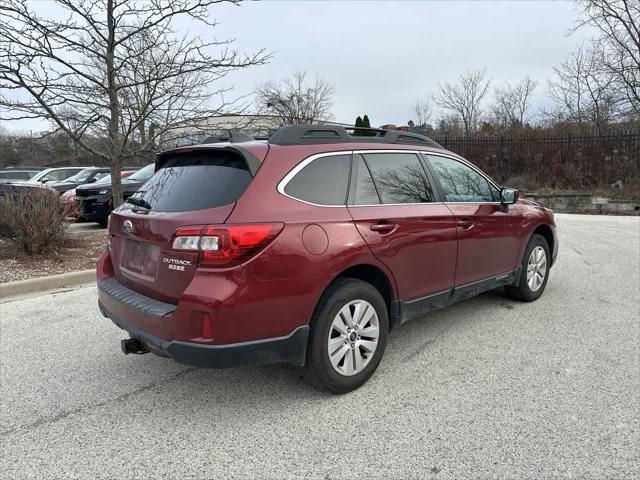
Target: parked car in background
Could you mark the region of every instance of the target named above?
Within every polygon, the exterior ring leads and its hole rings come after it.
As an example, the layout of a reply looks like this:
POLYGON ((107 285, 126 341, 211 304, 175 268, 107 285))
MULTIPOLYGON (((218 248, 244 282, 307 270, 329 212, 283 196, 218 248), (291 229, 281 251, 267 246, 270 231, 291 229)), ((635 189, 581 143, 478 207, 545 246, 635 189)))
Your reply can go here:
MULTIPOLYGON (((96 222, 103 226, 107 225, 109 215, 113 209, 113 202, 111 180, 110 177, 108 181, 102 180, 92 184, 83 185, 76 188, 76 208, 80 215, 80 220, 92 221, 96 222)), ((155 164, 149 164, 128 177, 122 180, 123 197, 126 198, 134 194, 138 189, 142 185, 154 175, 155 164)))
POLYGON ((51 182, 61 181, 76 174, 86 167, 61 167, 59 168, 48 168, 41 171, 32 176, 31 178, 25 181, 12 181, 4 183, 0 182, 0 194, 5 194, 9 192, 14 193, 12 194, 18 193, 28 188, 48 186, 51 182))
POLYGON ((37 174, 39 170, 23 169, 15 169, 4 169, 0 170, 0 182, 5 183, 12 182, 16 182, 27 181, 37 174))
POLYGON ((47 185, 56 190, 61 194, 69 190, 84 184, 91 184, 110 174, 110 168, 104 167, 89 167, 81 170, 81 171, 62 181, 54 182, 49 182, 47 185))
POLYGON ((282 127, 266 143, 252 142, 200 145, 163 152, 157 157, 155 175, 111 215, 107 248, 97 263, 99 307, 102 313, 131 336, 120 344, 124 353, 154 353, 187 364, 213 368, 284 361, 304 367, 304 375, 312 384, 336 393, 350 392, 368 380, 382 359, 389 330, 409 320, 491 289, 504 287, 510 297, 531 302, 542 296, 559 248, 553 213, 536 202, 520 199, 517 190, 501 186, 469 162, 426 137, 408 132, 375 130, 376 136, 353 136, 342 127, 302 125, 282 127))
MULTIPOLYGON (((61 196, 61 200, 66 204, 69 218, 73 218, 78 219, 80 215, 76 206, 76 188, 72 188, 64 192, 61 196)), ((111 176, 109 173, 92 183, 95 185, 102 185, 111 183, 111 176)), ((122 179, 130 176, 138 170, 122 170, 121 173, 122 179)))
POLYGON ((31 178, 29 179, 27 183, 41 183, 60 182, 82 171, 86 167, 58 167, 54 168, 49 168, 39 172, 31 178))

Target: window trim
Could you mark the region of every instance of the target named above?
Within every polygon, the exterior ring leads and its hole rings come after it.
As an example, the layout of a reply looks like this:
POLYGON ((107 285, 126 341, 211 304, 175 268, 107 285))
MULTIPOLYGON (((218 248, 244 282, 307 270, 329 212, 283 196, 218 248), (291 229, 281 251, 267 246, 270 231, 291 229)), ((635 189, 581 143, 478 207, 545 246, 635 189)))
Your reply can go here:
POLYGON ((351 173, 352 169, 351 166, 353 159, 353 151, 333 151, 331 152, 324 152, 312 155, 299 163, 287 173, 277 186, 277 191, 284 196, 289 198, 309 205, 328 208, 346 208, 347 198, 350 189, 351 173), (349 155, 349 173, 347 179, 347 195, 342 205, 332 205, 318 204, 295 197, 285 192, 285 189, 288 183, 304 168, 315 160, 328 156, 338 156, 342 155, 349 155))
MULTIPOLYGON (((442 203, 440 194, 436 184, 432 178, 432 174, 425 164, 420 151, 404 150, 389 150, 385 151, 363 150, 355 150, 353 153, 352 161, 356 161, 357 156, 361 157, 371 177, 377 192, 380 202, 379 204, 352 204, 351 191, 347 203, 347 207, 376 206, 392 206, 415 205, 428 205, 442 203), (406 153, 415 155, 422 169, 426 179, 432 188, 434 196, 434 201, 426 202, 384 203, 379 187, 366 159, 366 154, 376 154, 378 153, 384 154, 395 153, 406 153)), ((352 173, 352 183, 355 181, 352 173)))
POLYGON ((451 203, 458 204, 482 204, 501 205, 500 201, 486 202, 447 202, 442 191, 439 179, 428 157, 430 155, 444 157, 461 163, 469 167, 480 175, 500 192, 501 187, 481 170, 470 162, 461 157, 427 150, 399 149, 359 149, 357 150, 345 150, 317 153, 306 158, 293 167, 277 185, 277 191, 284 196, 293 200, 317 207, 336 208, 405 206, 416 205, 434 205, 451 203), (415 203, 384 204, 353 205, 349 204, 351 197, 351 187, 354 170, 353 166, 354 156, 359 154, 363 155, 368 153, 412 153, 417 155, 426 168, 428 179, 434 183, 433 187, 437 197, 435 202, 415 203), (326 205, 309 202, 287 194, 284 189, 291 179, 305 167, 316 159, 336 155, 350 155, 350 172, 347 190, 348 194, 344 205, 326 205))

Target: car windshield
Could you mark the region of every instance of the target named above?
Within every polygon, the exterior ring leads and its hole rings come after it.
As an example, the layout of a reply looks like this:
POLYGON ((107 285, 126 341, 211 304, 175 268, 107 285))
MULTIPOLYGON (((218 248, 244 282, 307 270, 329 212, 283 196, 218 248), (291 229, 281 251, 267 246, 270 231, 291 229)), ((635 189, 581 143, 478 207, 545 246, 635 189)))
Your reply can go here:
POLYGON ((34 183, 38 182, 42 178, 52 171, 54 169, 46 169, 42 171, 33 176, 30 180, 30 182, 34 183))
POLYGON ((87 180, 91 175, 94 171, 93 169, 84 169, 72 176, 65 180, 67 182, 83 182, 87 180))
POLYGON ((144 182, 153 176, 155 169, 155 164, 149 164, 136 172, 127 178, 127 180, 140 181, 144 182))
POLYGON ((106 175, 95 182, 94 184, 110 184, 111 182, 111 174, 108 174, 106 175))

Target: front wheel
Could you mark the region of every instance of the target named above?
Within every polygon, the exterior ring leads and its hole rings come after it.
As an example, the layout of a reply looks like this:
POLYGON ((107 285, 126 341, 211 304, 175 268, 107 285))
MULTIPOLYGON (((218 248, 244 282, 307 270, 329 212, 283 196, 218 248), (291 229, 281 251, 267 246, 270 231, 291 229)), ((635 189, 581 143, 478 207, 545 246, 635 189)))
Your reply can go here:
POLYGON ((522 260, 519 287, 510 286, 505 289, 507 294, 511 297, 523 301, 533 301, 538 299, 544 291, 548 280, 550 265, 550 251, 546 240, 542 235, 534 234, 529 241, 522 260))
POLYGON ((322 296, 313 315, 304 374, 305 378, 316 387, 336 393, 347 393, 359 387, 369 379, 379 365, 386 346, 388 330, 388 316, 386 304, 379 291, 370 284, 359 280, 346 278, 336 280, 322 296))

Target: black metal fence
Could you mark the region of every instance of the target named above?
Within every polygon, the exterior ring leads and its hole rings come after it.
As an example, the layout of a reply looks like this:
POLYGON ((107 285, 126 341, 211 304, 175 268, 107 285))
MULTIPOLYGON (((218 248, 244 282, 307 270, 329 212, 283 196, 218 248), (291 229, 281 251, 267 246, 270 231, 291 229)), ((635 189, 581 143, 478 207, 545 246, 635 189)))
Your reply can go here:
POLYGON ((545 135, 520 137, 511 136, 471 137, 459 137, 433 136, 435 140, 446 148, 462 156, 477 165, 500 182, 515 181, 526 185, 530 188, 548 187, 553 188, 588 189, 605 189, 616 183, 625 187, 640 188, 640 133, 623 133, 611 135, 554 137, 545 135))

